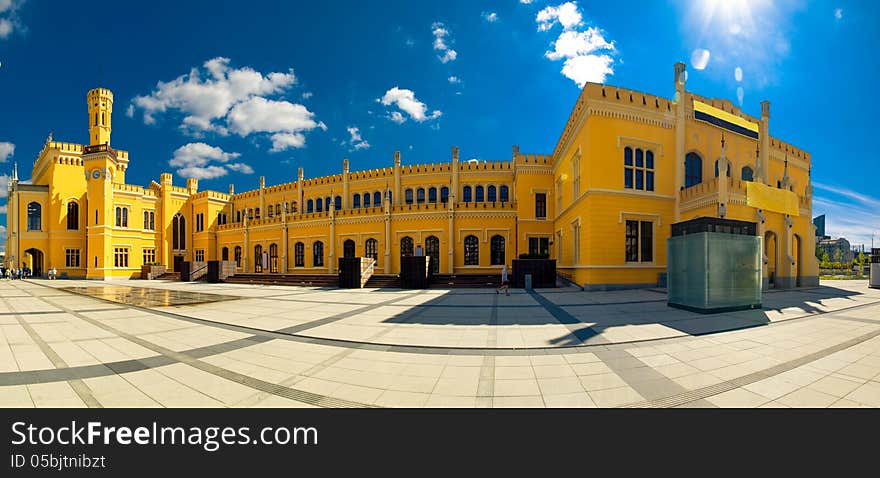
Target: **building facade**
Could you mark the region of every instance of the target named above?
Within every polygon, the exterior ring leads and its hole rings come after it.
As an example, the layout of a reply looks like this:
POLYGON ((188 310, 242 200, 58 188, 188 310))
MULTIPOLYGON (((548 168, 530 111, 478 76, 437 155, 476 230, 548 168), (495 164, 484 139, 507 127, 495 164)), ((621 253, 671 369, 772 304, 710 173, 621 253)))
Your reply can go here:
POLYGON ((666 266, 666 243, 672 223, 706 215, 757 222, 764 245, 764 277, 766 286, 788 287, 818 283, 811 215, 810 154, 769 135, 770 103, 763 102, 761 119, 745 115, 728 100, 706 99, 686 90, 684 63, 675 65, 675 97, 670 99, 606 85, 586 84, 551 155, 524 154, 514 145, 509 161, 460 161, 458 149, 453 147, 449 163, 404 165, 396 152, 391 167, 351 172, 346 159, 337 175, 306 179, 302 167, 293 181, 268 186, 261 176, 258 189, 240 192, 199 191, 197 179, 187 179, 185 188, 173 185, 171 173, 163 173, 146 188, 125 183, 129 152, 110 147, 113 95, 103 87, 88 92, 89 145, 47 140, 33 165, 30 181, 10 180, 6 262, 29 264, 38 274, 54 266, 62 276, 101 279, 138 276, 142 264, 161 263, 178 270, 181 261, 234 260, 240 273, 334 273, 339 256, 375 258, 377 273, 399 273, 401 256, 425 251, 438 274, 493 273, 523 254, 554 258, 560 274, 588 289, 648 287, 662 283, 666 266))

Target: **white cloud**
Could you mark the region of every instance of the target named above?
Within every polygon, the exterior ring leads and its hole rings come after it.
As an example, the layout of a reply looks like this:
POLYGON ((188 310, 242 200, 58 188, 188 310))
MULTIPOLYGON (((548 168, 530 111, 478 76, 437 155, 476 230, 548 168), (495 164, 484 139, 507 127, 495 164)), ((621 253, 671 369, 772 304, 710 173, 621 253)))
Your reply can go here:
POLYGON ((9 175, 0 175, 0 198, 6 198, 8 195, 8 182, 10 178, 9 175))
POLYGON ((133 118, 135 110, 134 106, 133 104, 129 104, 126 110, 126 116, 130 118, 133 118))
POLYGON ((592 27, 583 32, 573 31, 564 31, 557 39, 554 44, 554 50, 545 52, 546 57, 552 60, 556 60, 564 58, 573 58, 578 56, 587 55, 599 50, 606 50, 615 51, 614 43, 606 41, 599 29, 592 27))
POLYGON ((483 12, 481 15, 484 20, 490 23, 494 23, 498 20, 498 16, 496 12, 483 12))
POLYGON ((301 96, 302 96, 302 99, 308 99, 312 97, 313 95, 313 93, 308 91, 307 92, 303 92, 301 96))
POLYGON ((347 130, 351 137, 349 142, 352 146, 353 150, 369 149, 370 145, 368 141, 363 140, 362 136, 360 135, 359 128, 355 127, 348 127, 347 130))
POLYGON ((0 206, 0 214, 4 214, 3 215, 7 214, 7 205, 3 204, 5 205, 0 206))
POLYGON ((0 162, 5 162, 14 155, 15 147, 14 143, 8 142, 0 142, 0 162))
POLYGON ((230 130, 242 136, 246 136, 254 132, 268 132, 273 133, 280 132, 297 133, 303 131, 308 131, 318 127, 318 123, 313 119, 314 114, 301 104, 295 104, 284 101, 267 100, 261 97, 253 97, 246 101, 236 104, 230 111, 227 118, 230 130))
POLYGON ((533 0, 520 0, 518 1, 522 4, 531 4, 533 0))
POLYGON ((17 14, 17 10, 24 0, 0 0, 0 39, 7 39, 15 30, 24 31, 25 27, 20 22, 20 20, 17 14))
POLYGON ((293 148, 302 148, 305 144, 305 138, 303 134, 299 133, 278 133, 271 136, 272 145, 271 152, 278 152, 293 148))
POLYGON ((454 84, 459 84, 461 83, 461 79, 456 76, 452 76, 448 77, 448 82, 454 84))
MULTIPOLYGON (((415 121, 420 122, 436 119, 442 115, 442 111, 436 110, 427 115, 428 106, 424 103, 419 101, 412 90, 405 89, 401 89, 396 86, 387 91, 382 98, 376 100, 387 106, 395 105, 397 108, 406 113, 415 121)), ((402 123, 404 118, 400 113, 392 112, 391 119, 396 122, 402 123)))
POLYGON ((399 124, 405 123, 406 119, 401 113, 397 111, 390 112, 389 119, 399 124))
POLYGON ((834 16, 836 20, 842 20, 843 16, 843 9, 841 8, 836 8, 834 11, 834 16))
POLYGON ((553 49, 545 52, 545 57, 553 61, 565 60, 560 73, 574 81, 581 89, 587 82, 604 83, 607 77, 614 74, 614 60, 611 55, 617 52, 613 41, 608 41, 599 27, 589 27, 584 30, 579 30, 583 23, 583 16, 576 2, 567 2, 556 6, 549 6, 541 10, 536 17, 539 31, 548 31, 558 23, 562 26, 562 31, 553 43, 553 49))
POLYGON ((456 60, 457 56, 456 50, 450 49, 446 43, 446 39, 449 35, 449 31, 447 30, 442 22, 436 22, 432 24, 432 33, 435 38, 433 45, 434 50, 438 51, 442 54, 438 58, 443 64, 456 60))
POLYGON ((611 66, 613 59, 606 55, 587 55, 583 56, 577 56, 566 60, 562 69, 563 75, 572 80, 581 88, 588 82, 599 83, 604 83, 607 75, 613 74, 613 70, 611 66))
POLYGON ((539 31, 546 31, 551 29, 557 22, 561 24, 564 30, 570 30, 582 25, 582 16, 576 2, 569 1, 557 6, 549 6, 544 8, 537 14, 536 19, 539 31))
POLYGON ((230 161, 240 157, 240 153, 224 151, 220 148, 199 142, 186 144, 177 149, 168 164, 173 167, 177 167, 177 174, 185 178, 212 179, 226 175, 230 171, 235 171, 247 174, 253 173, 253 168, 243 163, 231 163, 230 161))
MULTIPOLYGON (((273 72, 265 75, 248 67, 232 68, 228 58, 218 57, 204 62, 202 70, 194 68, 188 73, 168 82, 158 82, 156 89, 148 95, 138 96, 133 99, 128 112, 133 116, 135 109, 141 110, 145 124, 154 124, 159 114, 175 111, 184 115, 180 126, 182 130, 195 136, 201 136, 208 131, 226 136, 230 131, 244 137, 256 133, 276 133, 272 138, 274 150, 304 146, 304 138, 302 133, 317 128, 326 129, 325 124, 315 121, 314 114, 301 104, 266 98, 285 92, 297 82, 292 69, 285 72, 273 72)), ((306 91, 302 96, 305 100, 313 95, 306 91)))

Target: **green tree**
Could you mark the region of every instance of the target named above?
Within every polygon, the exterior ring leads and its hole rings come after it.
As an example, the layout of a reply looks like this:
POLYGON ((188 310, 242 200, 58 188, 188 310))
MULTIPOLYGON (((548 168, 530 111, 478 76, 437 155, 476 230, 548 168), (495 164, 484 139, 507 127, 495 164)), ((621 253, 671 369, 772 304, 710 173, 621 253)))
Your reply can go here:
POLYGON ((842 262, 843 255, 842 251, 838 248, 835 248, 833 252, 833 259, 835 264, 835 268, 840 267, 840 263, 842 262))

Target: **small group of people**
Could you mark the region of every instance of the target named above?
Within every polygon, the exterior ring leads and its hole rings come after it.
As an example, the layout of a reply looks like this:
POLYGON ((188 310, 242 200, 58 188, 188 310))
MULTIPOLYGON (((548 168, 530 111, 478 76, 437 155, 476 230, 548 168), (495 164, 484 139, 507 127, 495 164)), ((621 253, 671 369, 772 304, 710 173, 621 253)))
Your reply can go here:
POLYGON ((14 266, 10 268, 4 266, 0 268, 0 277, 7 279, 13 280, 17 279, 20 280, 24 278, 30 277, 32 271, 25 265, 24 267, 18 268, 14 266))

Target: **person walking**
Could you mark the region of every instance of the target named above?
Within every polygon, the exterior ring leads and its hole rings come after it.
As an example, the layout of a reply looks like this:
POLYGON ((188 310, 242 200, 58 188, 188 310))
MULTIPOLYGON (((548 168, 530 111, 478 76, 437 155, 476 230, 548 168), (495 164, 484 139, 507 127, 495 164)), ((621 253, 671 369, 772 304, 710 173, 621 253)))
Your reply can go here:
POLYGON ((496 294, 499 294, 501 289, 504 289, 507 296, 509 296, 509 286, 508 269, 506 264, 502 267, 501 274, 501 285, 496 288, 496 294))

